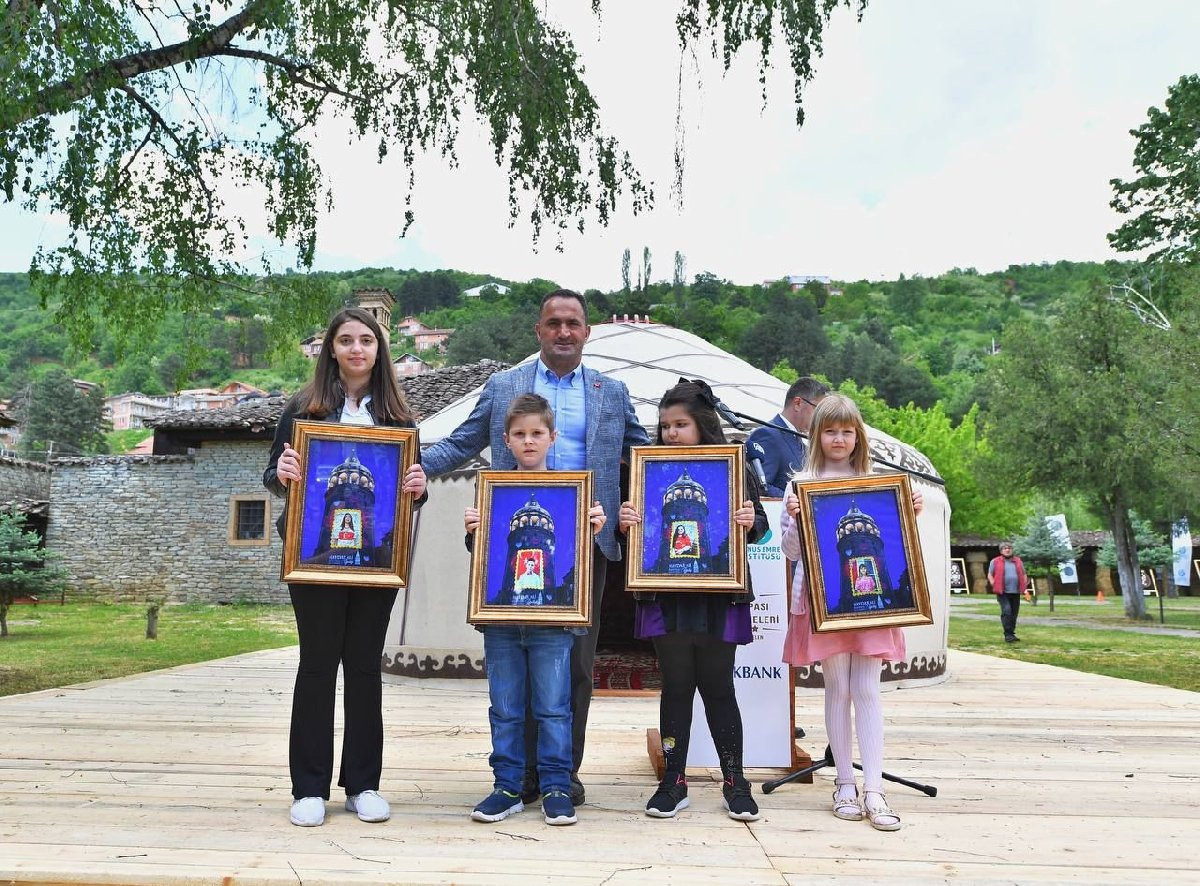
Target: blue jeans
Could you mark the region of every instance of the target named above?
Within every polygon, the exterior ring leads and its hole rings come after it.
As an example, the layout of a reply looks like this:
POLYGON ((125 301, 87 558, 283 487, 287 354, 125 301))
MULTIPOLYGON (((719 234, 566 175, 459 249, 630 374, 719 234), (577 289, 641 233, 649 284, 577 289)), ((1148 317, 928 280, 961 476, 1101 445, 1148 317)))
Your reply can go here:
POLYGON ((527 676, 533 713, 537 726, 537 768, 542 791, 568 791, 572 760, 572 729, 570 656, 575 637, 560 627, 491 626, 483 627, 485 660, 488 675, 490 703, 489 714, 493 750, 489 760, 494 773, 495 787, 513 793, 520 793, 525 767, 525 729, 527 676))

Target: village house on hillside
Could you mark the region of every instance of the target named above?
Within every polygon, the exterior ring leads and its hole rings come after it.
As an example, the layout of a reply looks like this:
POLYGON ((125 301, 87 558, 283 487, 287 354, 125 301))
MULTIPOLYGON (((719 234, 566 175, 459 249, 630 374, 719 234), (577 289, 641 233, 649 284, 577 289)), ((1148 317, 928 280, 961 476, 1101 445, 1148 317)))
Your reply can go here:
POLYGON ((401 335, 407 336, 413 339, 415 349, 421 351, 433 348, 444 350, 444 344, 455 330, 451 328, 438 329, 429 327, 414 316, 408 315, 397 325, 397 332, 401 335))
MULTIPOLYGON (((261 486, 268 449, 285 402, 284 397, 248 397, 232 405, 204 410, 174 410, 147 421, 155 429, 153 454, 57 459, 47 473, 50 520, 46 531, 47 547, 59 554, 69 573, 72 597, 118 601, 156 598, 173 601, 231 602, 235 601, 286 602, 286 586, 279 582, 281 544, 274 525, 284 503, 261 486)), ((428 416, 476 388, 506 364, 488 361, 446 368, 399 380, 418 416, 428 416)))
POLYGON ((218 389, 207 388, 184 390, 171 395, 146 395, 139 392, 127 392, 104 398, 103 417, 110 422, 114 431, 150 427, 150 420, 173 410, 210 410, 224 408, 248 397, 264 397, 267 392, 255 386, 234 380, 218 389))
POLYGON ((430 366, 419 356, 409 353, 404 353, 392 360, 398 378, 404 378, 423 374, 430 371, 430 366))

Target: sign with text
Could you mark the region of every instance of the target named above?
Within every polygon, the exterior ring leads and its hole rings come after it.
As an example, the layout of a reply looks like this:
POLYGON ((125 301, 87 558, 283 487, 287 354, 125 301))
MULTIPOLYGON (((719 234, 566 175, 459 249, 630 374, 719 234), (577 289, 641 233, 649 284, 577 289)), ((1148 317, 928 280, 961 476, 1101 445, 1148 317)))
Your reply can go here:
MULTIPOLYGON (((745 767, 790 768, 794 743, 791 709, 793 703, 788 665, 781 658, 787 629, 789 592, 786 586, 785 563, 780 544, 780 521, 782 502, 778 499, 763 499, 763 506, 769 518, 770 532, 759 544, 747 545, 747 555, 755 598, 751 603, 754 642, 737 648, 734 679, 736 693, 743 723, 745 767)), ((687 765, 699 767, 718 767, 719 761, 705 718, 703 703, 698 692, 693 703, 693 718, 687 765)))

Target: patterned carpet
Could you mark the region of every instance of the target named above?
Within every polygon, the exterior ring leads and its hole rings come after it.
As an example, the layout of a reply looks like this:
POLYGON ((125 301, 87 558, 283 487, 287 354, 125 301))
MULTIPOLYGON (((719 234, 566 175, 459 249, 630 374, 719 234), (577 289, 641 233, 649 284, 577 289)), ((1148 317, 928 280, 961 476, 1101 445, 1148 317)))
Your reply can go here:
POLYGON ((594 689, 599 690, 661 690, 661 680, 656 657, 653 652, 648 652, 629 650, 608 650, 602 649, 597 651, 594 668, 594 689))

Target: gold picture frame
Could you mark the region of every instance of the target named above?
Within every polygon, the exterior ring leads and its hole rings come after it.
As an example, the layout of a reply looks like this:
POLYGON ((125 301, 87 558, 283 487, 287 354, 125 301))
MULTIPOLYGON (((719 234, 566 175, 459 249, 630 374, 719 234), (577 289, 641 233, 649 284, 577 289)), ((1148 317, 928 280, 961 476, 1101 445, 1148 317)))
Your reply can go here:
POLYGON ((477 474, 476 505, 482 519, 473 539, 467 620, 470 624, 589 627, 593 618, 591 578, 594 541, 588 513, 592 500, 593 480, 592 471, 483 471, 477 474))
POLYGON ((292 444, 300 456, 302 481, 288 485, 287 508, 281 578, 286 583, 349 585, 379 587, 407 587, 410 558, 413 496, 401 494, 405 474, 420 452, 417 429, 307 421, 295 421, 292 444))
POLYGON ((740 593, 747 590, 746 531, 734 523, 733 514, 746 498, 743 446, 725 444, 694 446, 640 446, 630 448, 630 498, 643 520, 629 528, 626 562, 626 588, 631 591, 693 591, 740 593))
POLYGON ((839 479, 793 481, 793 486, 800 501, 799 518, 803 557, 814 630, 824 632, 875 627, 900 627, 933 624, 927 583, 908 476, 902 473, 886 473, 839 479))

